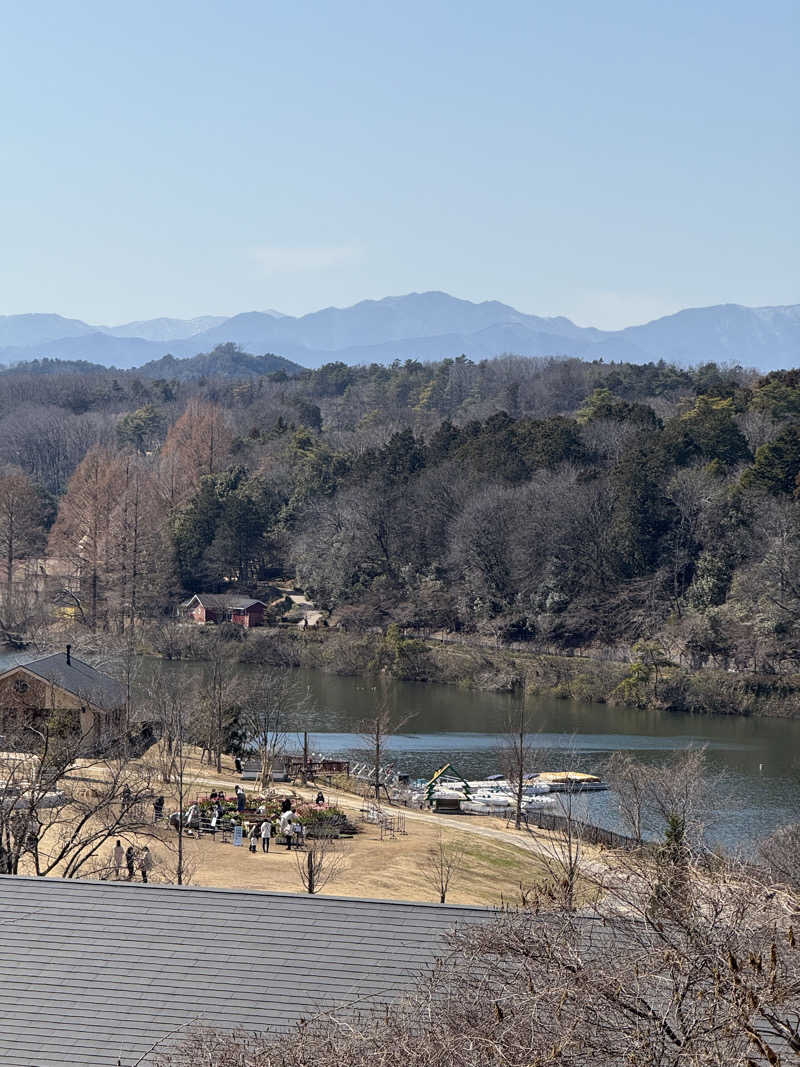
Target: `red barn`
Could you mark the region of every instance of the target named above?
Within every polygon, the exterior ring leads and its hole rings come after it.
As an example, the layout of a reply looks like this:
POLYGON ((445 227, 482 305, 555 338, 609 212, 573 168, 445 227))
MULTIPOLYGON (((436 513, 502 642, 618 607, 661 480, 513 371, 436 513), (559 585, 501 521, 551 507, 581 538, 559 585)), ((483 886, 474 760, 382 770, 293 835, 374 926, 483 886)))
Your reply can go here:
POLYGON ((247 628, 263 624, 265 606, 264 602, 236 594, 195 594, 181 606, 180 614, 199 623, 214 623, 231 622, 247 628))

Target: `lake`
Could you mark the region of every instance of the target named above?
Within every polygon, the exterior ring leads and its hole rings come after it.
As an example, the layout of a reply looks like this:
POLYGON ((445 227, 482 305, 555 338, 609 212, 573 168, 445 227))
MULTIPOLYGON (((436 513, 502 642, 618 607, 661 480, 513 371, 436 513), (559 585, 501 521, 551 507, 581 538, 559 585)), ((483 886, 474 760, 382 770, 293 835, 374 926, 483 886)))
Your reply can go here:
MULTIPOLYGON (((711 769, 726 777, 710 836, 725 847, 746 849, 777 826, 800 819, 800 721, 735 717, 696 716, 572 702, 542 697, 528 699, 528 710, 535 746, 541 753, 537 770, 571 768, 602 773, 603 765, 614 750, 632 750, 642 760, 658 763, 678 748, 705 745, 711 769)), ((385 699, 397 719, 412 716, 399 734, 388 739, 388 749, 398 771, 426 778, 447 761, 466 777, 484 777, 499 770, 498 747, 505 719, 516 703, 511 695, 468 691, 455 687, 383 680, 379 691, 374 679, 335 676, 315 671, 294 671, 312 695, 312 711, 302 720, 288 723, 293 731, 309 730, 311 751, 368 759, 357 726, 372 714, 379 699, 385 699)), ((586 795, 590 820, 613 829, 621 829, 612 792, 586 795)), ((163 662, 164 669, 193 679, 203 671, 202 663, 163 662)), ((0 657, 0 666, 31 658, 17 654, 0 657)), ((144 660, 143 671, 152 671, 154 660, 144 660)), ((258 672, 258 668, 242 666, 242 674, 258 672)))

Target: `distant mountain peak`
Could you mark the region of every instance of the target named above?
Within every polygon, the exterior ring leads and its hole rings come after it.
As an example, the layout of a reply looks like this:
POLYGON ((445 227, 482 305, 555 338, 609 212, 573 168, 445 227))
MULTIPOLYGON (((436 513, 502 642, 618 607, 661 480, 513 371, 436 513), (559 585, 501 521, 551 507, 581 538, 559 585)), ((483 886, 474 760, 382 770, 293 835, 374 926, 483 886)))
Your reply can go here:
POLYGON ((0 316, 0 360, 7 363, 46 358, 89 361, 124 368, 159 360, 169 353, 179 359, 210 352, 218 345, 232 342, 253 356, 272 352, 310 367, 327 362, 390 362, 395 359, 439 359, 464 353, 475 359, 511 352, 521 355, 565 355, 583 358, 643 362, 661 359, 679 362, 735 362, 765 370, 800 364, 800 304, 751 308, 736 304, 691 308, 642 324, 611 332, 577 325, 564 316, 546 317, 527 314, 497 300, 468 301, 436 289, 364 300, 348 307, 327 307, 295 318, 274 310, 244 312, 230 317, 206 316, 187 320, 166 318, 138 321, 115 327, 96 327, 57 315, 0 316))
POLYGON ((112 327, 98 327, 99 330, 112 336, 133 338, 138 337, 146 340, 159 341, 181 340, 197 335, 226 321, 225 316, 202 316, 186 320, 167 317, 145 320, 139 320, 112 327))

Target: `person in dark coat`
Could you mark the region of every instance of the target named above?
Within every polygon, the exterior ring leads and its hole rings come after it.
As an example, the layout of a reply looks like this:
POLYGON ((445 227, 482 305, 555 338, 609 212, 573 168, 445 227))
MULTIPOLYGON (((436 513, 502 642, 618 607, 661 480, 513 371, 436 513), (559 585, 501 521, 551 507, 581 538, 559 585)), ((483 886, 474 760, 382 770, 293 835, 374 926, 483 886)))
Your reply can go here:
POLYGON ((132 881, 135 873, 135 864, 136 854, 133 845, 129 845, 125 852, 125 859, 128 875, 127 881, 132 881))
POLYGON ((246 804, 246 794, 242 788, 236 785, 237 807, 237 812, 241 813, 245 810, 246 804))
POLYGON ((139 867, 142 877, 142 883, 148 883, 148 875, 153 867, 153 859, 150 853, 149 847, 145 845, 143 848, 139 861, 139 867))

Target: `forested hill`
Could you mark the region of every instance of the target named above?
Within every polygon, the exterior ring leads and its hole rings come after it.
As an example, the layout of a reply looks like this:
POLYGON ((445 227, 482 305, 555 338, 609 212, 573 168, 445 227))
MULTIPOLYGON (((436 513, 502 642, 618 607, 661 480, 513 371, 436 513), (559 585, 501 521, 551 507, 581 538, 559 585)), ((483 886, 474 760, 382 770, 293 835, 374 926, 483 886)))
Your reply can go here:
POLYGON ((154 379, 164 378, 183 381, 206 377, 210 378, 237 379, 254 378, 277 373, 289 376, 296 375, 305 369, 298 364, 275 354, 251 355, 243 351, 236 345, 229 342, 218 345, 209 353, 201 353, 193 357, 178 359, 170 355, 146 364, 136 371, 138 375, 154 379))
POLYGON ((697 666, 707 663, 781 672, 800 667, 800 503, 800 370, 766 375, 708 364, 690 371, 661 363, 636 365, 551 359, 505 358, 477 363, 463 359, 359 368, 333 364, 292 377, 282 372, 252 378, 151 379, 139 374, 7 372, 0 387, 0 459, 8 465, 2 479, 22 501, 10 549, 7 518, 0 517, 2 557, 37 552, 46 539, 52 555, 77 563, 97 596, 81 605, 86 625, 126 627, 133 615, 159 617, 185 590, 222 589, 229 578, 247 590, 271 575, 292 573, 321 607, 353 628, 400 624, 422 631, 444 627, 549 648, 643 647, 697 666))
MULTIPOLYGON (((271 354, 251 355, 232 343, 218 344, 211 352, 179 359, 169 354, 159 359, 146 363, 132 372, 138 377, 183 381, 208 377, 239 379, 262 376, 279 372, 290 376, 300 373, 304 368, 281 356, 271 354)), ((44 358, 16 363, 9 367, 0 367, 0 374, 29 375, 45 374, 56 375, 80 374, 85 375, 109 375, 121 373, 116 368, 81 360, 67 360, 44 358)))

